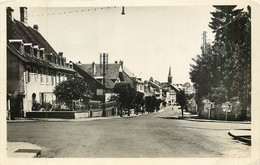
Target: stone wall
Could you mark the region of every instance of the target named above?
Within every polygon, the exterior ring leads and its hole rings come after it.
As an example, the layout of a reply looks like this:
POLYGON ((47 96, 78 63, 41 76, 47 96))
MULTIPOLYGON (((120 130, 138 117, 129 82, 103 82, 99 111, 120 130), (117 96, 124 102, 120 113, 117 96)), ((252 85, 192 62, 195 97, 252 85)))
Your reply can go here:
MULTIPOLYGON (((232 102, 229 104, 233 105, 231 107, 231 111, 229 112, 225 112, 222 107, 222 104, 217 104, 213 107, 215 108, 211 108, 209 112, 209 108, 208 110, 206 103, 202 103, 199 107, 199 116, 202 118, 208 119, 209 117, 209 113, 210 111, 210 119, 219 120, 242 120, 243 110, 239 102, 232 102)), ((249 112, 247 112, 248 116, 248 120, 251 117, 249 112)))

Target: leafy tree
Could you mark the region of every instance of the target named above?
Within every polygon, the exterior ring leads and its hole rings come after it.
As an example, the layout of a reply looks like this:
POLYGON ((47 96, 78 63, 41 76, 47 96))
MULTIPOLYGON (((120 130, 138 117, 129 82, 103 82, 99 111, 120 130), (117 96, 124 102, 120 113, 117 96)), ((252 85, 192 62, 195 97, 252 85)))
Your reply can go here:
POLYGON ((90 95, 90 91, 86 82, 82 79, 71 79, 62 82, 55 86, 54 93, 59 101, 65 103, 69 108, 70 106, 70 110, 72 110, 72 106, 73 100, 80 100, 86 103, 89 101, 90 95))
POLYGON ((184 90, 180 90, 182 91, 177 92, 176 98, 176 102, 181 106, 182 116, 183 117, 184 117, 183 112, 183 110, 187 104, 187 98, 185 94, 184 90))
POLYGON ((135 98, 135 93, 136 93, 135 89, 132 88, 130 83, 119 83, 115 84, 114 88, 114 92, 118 94, 119 94, 119 99, 121 111, 121 117, 122 115, 122 108, 127 108, 128 110, 128 115, 130 115, 130 108, 133 102, 134 96, 135 98))
POLYGON ((155 96, 153 95, 151 98, 151 112, 154 112, 156 108, 157 102, 157 100, 155 96))
POLYGON ((157 111, 160 110, 160 106, 162 102, 162 100, 160 99, 156 99, 156 105, 155 106, 157 111))
POLYGON ((152 97, 150 96, 146 96, 145 99, 145 104, 146 110, 149 114, 152 110, 152 97))
POLYGON ((138 111, 140 106, 141 106, 144 94, 144 93, 137 91, 135 97, 134 96, 134 101, 136 113, 138 116, 138 111))

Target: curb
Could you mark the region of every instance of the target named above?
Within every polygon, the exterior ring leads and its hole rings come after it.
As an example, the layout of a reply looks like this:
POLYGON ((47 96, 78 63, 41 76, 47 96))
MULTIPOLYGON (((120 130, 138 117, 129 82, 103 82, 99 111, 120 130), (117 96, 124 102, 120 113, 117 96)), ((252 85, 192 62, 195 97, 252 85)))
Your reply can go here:
POLYGON ((11 158, 37 158, 41 156, 41 147, 37 146, 37 145, 25 142, 8 142, 7 145, 7 156, 11 158))
POLYGON ((231 133, 231 132, 227 132, 229 133, 227 134, 235 139, 240 141, 246 143, 246 144, 251 146, 251 136, 249 135, 237 136, 231 133))
POLYGON ((195 119, 183 118, 188 121, 201 122, 211 122, 222 123, 226 123, 241 124, 251 124, 251 122, 247 122, 235 121, 230 121, 216 120, 207 120, 199 119, 195 119))
POLYGON ((7 123, 22 123, 31 122, 29 123, 34 122, 71 122, 82 121, 86 121, 103 120, 113 119, 128 118, 132 118, 140 116, 143 116, 141 115, 137 115, 133 116, 127 116, 119 117, 121 116, 108 117, 104 117, 90 118, 74 119, 63 119, 41 118, 33 118, 29 120, 28 119, 22 120, 7 120, 7 123))

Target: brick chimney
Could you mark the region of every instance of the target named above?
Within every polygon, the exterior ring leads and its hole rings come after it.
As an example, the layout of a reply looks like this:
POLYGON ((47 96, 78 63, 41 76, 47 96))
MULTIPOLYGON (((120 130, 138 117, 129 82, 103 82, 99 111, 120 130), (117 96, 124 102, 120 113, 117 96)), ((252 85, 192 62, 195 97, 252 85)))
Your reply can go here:
POLYGON ((92 64, 93 72, 93 74, 96 75, 97 73, 96 65, 94 61, 92 64))
POLYGON ((20 7, 20 21, 25 24, 27 25, 27 19, 28 21, 27 16, 27 7, 20 7))

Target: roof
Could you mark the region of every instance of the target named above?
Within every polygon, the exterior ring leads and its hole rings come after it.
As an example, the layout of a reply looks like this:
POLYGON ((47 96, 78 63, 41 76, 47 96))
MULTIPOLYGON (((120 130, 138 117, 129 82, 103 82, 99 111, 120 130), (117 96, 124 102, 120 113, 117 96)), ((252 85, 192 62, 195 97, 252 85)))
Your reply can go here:
POLYGON ((123 70, 128 76, 132 78, 132 77, 136 77, 134 75, 127 67, 123 66, 123 70))
POLYGON ((47 60, 39 59, 33 56, 28 55, 27 53, 21 54, 22 53, 16 49, 9 41, 11 39, 12 42, 18 42, 22 40, 25 44, 23 45, 31 45, 30 43, 34 44, 37 47, 41 49, 44 48, 46 53, 46 54, 51 53, 57 56, 59 55, 56 52, 51 46, 38 31, 34 29, 29 26, 26 26, 22 23, 21 22, 14 19, 14 21, 11 21, 11 23, 10 27, 13 27, 12 34, 12 38, 7 38, 8 39, 7 44, 7 49, 11 51, 17 57, 24 62, 31 63, 38 65, 46 66, 52 68, 59 70, 67 71, 71 72, 75 72, 75 70, 71 69, 71 68, 52 63, 47 60))
POLYGON ((155 88, 162 88, 162 87, 151 81, 149 81, 148 84, 155 88))
MULTIPOLYGON (((74 69, 78 69, 77 68, 79 69, 84 72, 84 73, 88 75, 89 78, 91 78, 91 80, 96 82, 98 84, 102 86, 103 86, 102 82, 99 81, 92 76, 94 75, 91 75, 87 69, 82 65, 74 64, 74 67, 78 67, 74 69)), ((108 79, 106 79, 105 83, 105 87, 111 89, 114 87, 114 82, 112 80, 108 79)))
POLYGON ((38 45, 45 48, 46 53, 52 53, 57 56, 58 55, 57 53, 52 47, 38 31, 29 26, 26 26, 21 22, 14 19, 13 26, 14 24, 14 32, 12 35, 13 38, 8 38, 11 39, 23 39, 24 43, 33 43, 34 45, 38 45))
MULTIPOLYGON (((103 68, 100 68, 100 64, 96 64, 92 63, 93 64, 81 64, 81 68, 82 68, 92 76, 94 77, 95 76, 102 76, 103 72, 100 70, 103 68), (94 76, 94 70, 93 65, 96 65, 96 73, 94 76)), ((119 75, 119 72, 120 64, 108 64, 108 69, 107 78, 110 79, 116 80, 119 75)))
POLYGON ((177 88, 175 85, 170 85, 171 89, 176 90, 174 91, 178 92, 182 89, 177 88))

